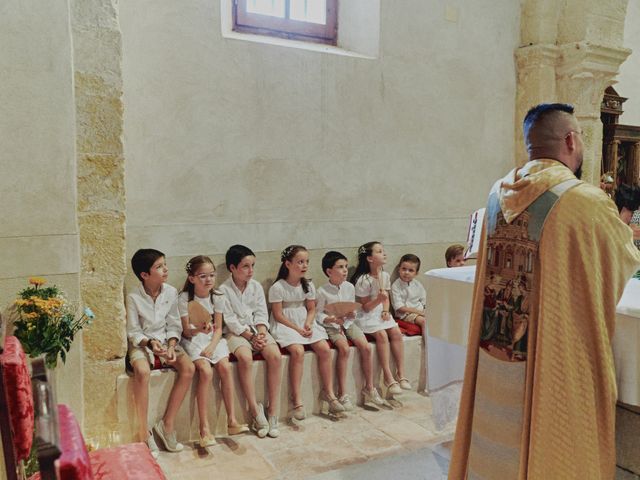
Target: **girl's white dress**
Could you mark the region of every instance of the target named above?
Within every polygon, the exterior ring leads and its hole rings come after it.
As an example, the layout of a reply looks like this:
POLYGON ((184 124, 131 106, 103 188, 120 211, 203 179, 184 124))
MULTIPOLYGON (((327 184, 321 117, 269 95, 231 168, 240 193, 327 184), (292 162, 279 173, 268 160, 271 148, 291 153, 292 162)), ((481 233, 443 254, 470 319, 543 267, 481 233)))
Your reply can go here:
MULTIPOLYGON (((307 317, 307 310, 305 304, 305 300, 315 300, 316 296, 316 291, 312 282, 308 281, 309 291, 305 294, 301 285, 294 287, 289 284, 284 279, 280 279, 271 286, 268 292, 268 299, 269 303, 273 303, 282 302, 284 316, 301 328, 303 327, 307 317)), ((311 323, 312 337, 304 337, 294 330, 276 321, 271 312, 270 321, 270 333, 280 346, 284 348, 292 344, 311 344, 328 338, 325 329, 320 326, 314 321, 311 323)))
MULTIPOLYGON (((389 314, 389 320, 382 320, 383 303, 381 303, 368 313, 363 310, 358 311, 356 318, 356 322, 364 333, 371 334, 381 330, 388 329, 397 326, 396 321, 389 314)), ((374 299, 378 296, 381 282, 386 291, 390 289, 390 275, 386 272, 382 271, 380 281, 366 273, 359 277, 355 286, 355 293, 356 297, 365 297, 369 299, 374 299)))
MULTIPOLYGON (((204 359, 213 364, 217 363, 221 360, 228 357, 230 353, 225 339, 221 337, 211 357, 205 357, 201 355, 202 350, 210 344, 213 336, 213 331, 207 334, 200 332, 190 339, 182 337, 180 341, 181 346, 189 356, 192 361, 200 359, 204 359)), ((213 305, 209 296, 202 298, 194 295, 194 300, 201 304, 212 316, 215 311, 222 311, 224 303, 224 296, 213 294, 214 302, 213 305)), ((178 307, 180 317, 188 316, 188 292, 183 292, 179 294, 178 307)))

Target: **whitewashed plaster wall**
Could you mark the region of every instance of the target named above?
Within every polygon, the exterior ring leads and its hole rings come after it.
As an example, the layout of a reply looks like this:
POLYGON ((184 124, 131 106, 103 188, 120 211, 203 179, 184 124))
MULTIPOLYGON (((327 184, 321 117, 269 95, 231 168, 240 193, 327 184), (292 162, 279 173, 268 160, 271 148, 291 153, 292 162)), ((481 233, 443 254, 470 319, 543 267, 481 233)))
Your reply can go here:
MULTIPOLYGON (((376 59, 350 57, 222 38, 219 5, 217 1, 132 0, 120 3, 123 55, 128 257, 138 248, 151 246, 165 251, 170 257, 223 253, 231 243, 245 243, 257 251, 278 251, 291 242, 318 249, 353 247, 375 238, 389 245, 433 245, 441 256, 443 244, 465 239, 469 213, 483 205, 492 182, 514 166, 513 143, 515 92, 514 50, 518 47, 520 3, 511 0, 464 2, 410 0, 381 2, 380 51, 376 59)), ((183 273, 169 280, 177 286, 183 273)))
POLYGON ((632 53, 622 65, 620 69, 619 83, 613 86, 621 96, 629 98, 623 105, 624 112, 620 119, 620 123, 630 125, 640 125, 640 0, 629 0, 625 22, 624 37, 624 47, 632 49, 632 53))
MULTIPOLYGON (((0 135, 2 147, 0 151, 0 188, 2 203, 0 210, 0 303, 3 307, 14 300, 17 292, 25 287, 29 276, 39 275, 62 288, 70 299, 77 300, 79 296, 79 241, 76 212, 75 116, 68 0, 5 0, 0 3, 0 103, 2 110, 0 117, 0 135)), ((82 419, 81 374, 81 339, 74 343, 65 369, 58 369, 59 400, 70 405, 82 419)))

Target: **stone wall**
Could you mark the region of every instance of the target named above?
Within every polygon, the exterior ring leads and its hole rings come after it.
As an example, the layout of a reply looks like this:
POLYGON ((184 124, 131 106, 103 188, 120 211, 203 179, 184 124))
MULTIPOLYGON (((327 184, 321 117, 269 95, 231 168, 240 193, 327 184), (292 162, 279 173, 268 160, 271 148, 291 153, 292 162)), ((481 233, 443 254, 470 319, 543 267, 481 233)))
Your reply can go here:
MULTIPOLYGON (((352 250, 370 239, 379 239, 389 247, 416 245, 425 256, 439 259, 445 245, 465 239, 469 213, 483 205, 493 180, 513 166, 513 128, 515 73, 512 52, 518 44, 519 4, 509 1, 471 3, 448 13, 440 1, 406 1, 401 9, 394 2, 380 2, 380 48, 374 59, 229 39, 222 36, 220 3, 200 0, 185 5, 164 0, 123 2, 120 6, 123 46, 127 212, 127 258, 138 248, 151 246, 166 252, 171 262, 202 253, 220 258, 229 245, 242 242, 275 261, 286 244, 301 243, 317 252, 331 248, 352 250)), ((443 265, 425 261, 424 269, 443 265)))
POLYGON ((617 84, 614 87, 620 95, 630 99, 623 106, 624 114, 619 118, 620 123, 630 125, 640 125, 640 82, 637 80, 640 79, 640 0, 631 0, 628 4, 624 30, 624 46, 633 52, 625 63, 621 66, 617 84))
MULTIPOLYGON (((2 196, 0 216, 0 304, 2 309, 15 299, 16 293, 26 287, 28 276, 44 276, 50 284, 57 284, 73 302, 79 299, 79 236, 76 218, 77 192, 76 188, 75 133, 71 38, 68 0, 54 0, 43 2, 32 0, 7 0, 0 3, 0 100, 3 112, 0 116, 1 149, 0 154, 0 189, 2 196)), ((82 374, 81 353, 83 340, 79 337, 73 345, 64 368, 58 369, 58 383, 68 388, 59 388, 59 400, 70 405, 82 417, 83 401, 75 389, 82 374)))
POLYGON ((115 428, 117 423, 114 396, 115 376, 123 371, 123 358, 126 352, 125 318, 122 285, 125 272, 124 250, 125 224, 124 159, 122 138, 123 116, 121 64, 122 54, 117 0, 72 0, 72 25, 74 45, 74 63, 77 129, 78 194, 79 198, 77 217, 80 229, 81 257, 81 291, 84 301, 93 307, 97 320, 85 334, 84 357, 84 400, 85 404, 84 429, 87 438, 115 428))

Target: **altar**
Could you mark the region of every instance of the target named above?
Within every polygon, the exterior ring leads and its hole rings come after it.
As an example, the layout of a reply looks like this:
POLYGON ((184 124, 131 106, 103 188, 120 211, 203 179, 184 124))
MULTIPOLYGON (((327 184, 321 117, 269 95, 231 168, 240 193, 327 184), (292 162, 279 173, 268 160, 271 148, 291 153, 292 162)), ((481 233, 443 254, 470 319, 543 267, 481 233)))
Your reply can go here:
MULTIPOLYGON (((427 346, 427 389, 432 398, 433 418, 437 427, 442 428, 457 417, 461 385, 463 379, 475 273, 475 266, 436 269, 426 272, 426 287, 428 299, 428 316, 426 342, 427 346)), ((630 279, 616 310, 616 324, 613 346, 619 401, 634 406, 640 406, 640 280, 630 279)))

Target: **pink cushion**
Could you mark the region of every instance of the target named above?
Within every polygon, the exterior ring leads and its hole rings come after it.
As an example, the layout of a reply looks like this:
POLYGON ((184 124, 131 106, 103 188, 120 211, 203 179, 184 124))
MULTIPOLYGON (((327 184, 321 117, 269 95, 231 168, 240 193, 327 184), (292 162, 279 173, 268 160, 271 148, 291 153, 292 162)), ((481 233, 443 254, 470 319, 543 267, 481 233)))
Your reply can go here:
POLYGON ((95 480, 121 480, 126 478, 141 480, 167 480, 159 465, 153 458, 146 444, 142 443, 134 443, 116 447, 100 449, 90 453, 90 458, 95 480))
POLYGON ((4 385, 7 396, 8 410, 17 462, 27 459, 32 446, 34 427, 34 407, 29 370, 27 366, 26 357, 19 341, 15 336, 5 337, 4 350, 0 357, 4 373, 4 385))
POLYGON ((412 323, 406 322, 402 320, 397 320, 398 325, 402 333, 407 336, 413 336, 422 335, 422 330, 420 326, 412 323))
POLYGON ((65 404, 59 404, 58 408, 61 455, 57 462, 57 468, 60 480, 90 480, 94 479, 91 468, 91 464, 84 439, 82 433, 73 413, 65 404))

